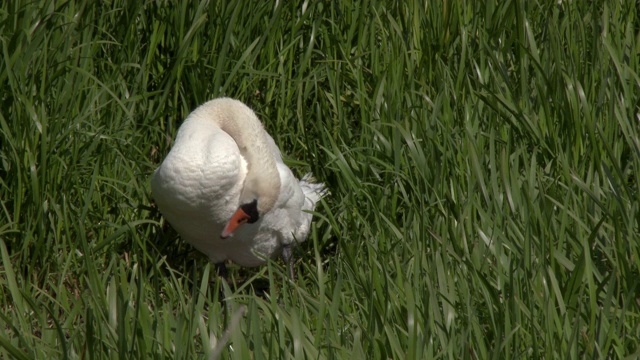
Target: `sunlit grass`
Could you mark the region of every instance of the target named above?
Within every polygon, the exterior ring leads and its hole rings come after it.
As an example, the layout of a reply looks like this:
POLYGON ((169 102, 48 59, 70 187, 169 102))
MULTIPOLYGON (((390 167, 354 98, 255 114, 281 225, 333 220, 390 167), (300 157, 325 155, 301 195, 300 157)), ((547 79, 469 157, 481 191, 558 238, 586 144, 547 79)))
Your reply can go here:
POLYGON ((160 2, 28 2, 16 0, 0 4, 0 320, 0 358, 190 358, 217 356, 236 359, 305 358, 634 358, 640 354, 640 134, 640 23, 635 2, 530 1, 426 2, 253 2, 211 1, 177 5, 160 2), (219 282, 206 259, 184 244, 155 209, 147 180, 169 149, 181 120, 197 105, 217 96, 235 97, 252 106, 283 151, 287 162, 299 175, 311 171, 330 188, 331 196, 319 205, 310 237, 297 251, 297 279, 292 283, 278 260, 252 271, 232 266, 230 285, 219 282))

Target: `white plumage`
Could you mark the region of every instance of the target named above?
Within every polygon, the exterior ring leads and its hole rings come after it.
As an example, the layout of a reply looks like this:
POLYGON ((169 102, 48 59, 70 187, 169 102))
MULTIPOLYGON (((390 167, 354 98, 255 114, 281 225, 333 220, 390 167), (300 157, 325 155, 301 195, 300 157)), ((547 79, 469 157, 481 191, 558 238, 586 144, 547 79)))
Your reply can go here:
POLYGON ((306 239, 309 231, 312 215, 306 212, 314 209, 317 202, 326 192, 324 185, 311 182, 310 173, 299 182, 282 160, 280 151, 269 134, 264 129, 252 110, 239 101, 227 98, 210 100, 192 112, 180 127, 173 148, 153 175, 151 181, 153 196, 161 212, 183 239, 208 256, 212 262, 219 264, 228 259, 242 266, 256 266, 264 264, 267 258, 290 253, 291 246, 306 239), (232 227, 230 218, 246 213, 238 209, 244 205, 250 208, 254 199, 253 205, 259 217, 255 223, 246 223, 248 216, 232 227), (229 234, 228 228, 233 232, 233 236, 221 238, 229 234))

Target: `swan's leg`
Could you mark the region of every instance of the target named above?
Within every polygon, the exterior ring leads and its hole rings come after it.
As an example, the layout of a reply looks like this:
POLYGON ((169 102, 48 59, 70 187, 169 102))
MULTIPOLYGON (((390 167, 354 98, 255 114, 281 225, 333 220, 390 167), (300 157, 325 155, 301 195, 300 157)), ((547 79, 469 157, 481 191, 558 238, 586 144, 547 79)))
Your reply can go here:
POLYGON ((293 252, 293 247, 290 243, 290 245, 286 245, 283 247, 282 254, 284 260, 288 267, 289 273, 289 275, 292 281, 296 280, 295 279, 295 275, 293 266, 294 261, 293 252))
POLYGON ((219 276, 225 279, 229 278, 228 277, 228 272, 226 266, 224 262, 219 262, 221 263, 215 263, 215 268, 218 275, 219 276))

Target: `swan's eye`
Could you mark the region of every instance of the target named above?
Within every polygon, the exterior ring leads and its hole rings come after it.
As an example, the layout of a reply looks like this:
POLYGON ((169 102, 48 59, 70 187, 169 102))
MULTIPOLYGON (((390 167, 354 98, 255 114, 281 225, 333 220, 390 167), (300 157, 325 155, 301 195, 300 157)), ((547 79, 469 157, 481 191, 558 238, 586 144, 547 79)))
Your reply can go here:
POLYGON ((231 236, 237 228, 246 223, 255 223, 259 218, 259 214, 257 208, 257 200, 254 200, 250 203, 244 204, 240 206, 232 216, 228 222, 220 236, 223 240, 231 236))
POLYGON ((251 202, 246 204, 241 205, 240 208, 248 215, 248 219, 246 219, 247 224, 248 223, 255 223, 259 218, 259 214, 257 208, 257 199, 255 199, 251 202))

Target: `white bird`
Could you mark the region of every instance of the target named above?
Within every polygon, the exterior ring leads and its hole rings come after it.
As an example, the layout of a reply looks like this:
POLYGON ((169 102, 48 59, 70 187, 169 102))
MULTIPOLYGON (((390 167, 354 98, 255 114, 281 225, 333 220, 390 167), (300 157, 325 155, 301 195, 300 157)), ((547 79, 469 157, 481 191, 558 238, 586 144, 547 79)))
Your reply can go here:
POLYGON ((302 180, 298 181, 282 160, 280 151, 253 111, 240 101, 228 98, 220 98, 209 101, 197 108, 188 116, 179 129, 174 145, 151 179, 151 187, 156 204, 165 218, 176 230, 184 240, 206 255, 218 268, 221 274, 227 274, 224 262, 228 259, 242 266, 252 267, 264 264, 268 258, 281 255, 288 265, 291 278, 293 274, 292 246, 305 240, 309 232, 312 216, 308 211, 314 210, 317 201, 327 193, 324 184, 312 182, 311 174, 305 175, 302 180))

